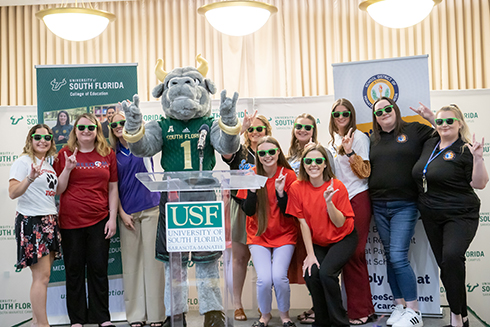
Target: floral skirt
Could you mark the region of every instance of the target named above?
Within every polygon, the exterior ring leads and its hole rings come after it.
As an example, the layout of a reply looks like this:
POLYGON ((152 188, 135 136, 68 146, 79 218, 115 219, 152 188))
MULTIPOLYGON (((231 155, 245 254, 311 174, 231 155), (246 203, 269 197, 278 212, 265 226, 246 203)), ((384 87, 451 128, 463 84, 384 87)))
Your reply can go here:
POLYGON ((57 215, 35 216, 25 216, 18 213, 15 222, 15 230, 17 245, 17 258, 16 271, 21 271, 22 269, 37 263, 39 259, 53 251, 55 254, 55 259, 61 259, 61 238, 57 215))

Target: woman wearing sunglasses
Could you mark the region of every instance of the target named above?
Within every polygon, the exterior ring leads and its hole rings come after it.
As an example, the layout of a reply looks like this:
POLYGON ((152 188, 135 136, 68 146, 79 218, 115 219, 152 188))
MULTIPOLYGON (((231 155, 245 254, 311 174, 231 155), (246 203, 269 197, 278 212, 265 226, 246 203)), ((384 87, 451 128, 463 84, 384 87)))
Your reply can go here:
POLYGON ((370 174, 369 151, 369 138, 356 128, 356 114, 355 109, 351 102, 346 99, 338 99, 332 106, 332 115, 329 125, 329 131, 332 139, 330 149, 334 155, 336 177, 346 186, 355 216, 354 221, 359 240, 355 253, 344 267, 343 272, 343 280, 347 297, 347 310, 351 325, 363 325, 376 319, 374 312, 365 252, 365 248, 370 226, 372 211, 368 188, 368 178, 370 174))
POLYGON ((440 109, 436 114, 435 120, 437 135, 425 143, 421 156, 413 168, 412 175, 418 187, 419 192, 418 205, 428 239, 441 272, 441 279, 446 291, 446 296, 451 310, 450 325, 460 327, 469 325, 466 298, 465 275, 465 254, 476 233, 479 223, 480 200, 473 189, 484 189, 489 179, 483 160, 483 148, 484 140, 476 142, 474 134, 472 145, 470 141, 470 133, 462 112, 456 105, 452 104, 440 109))
POLYGON ((53 133, 56 145, 57 144, 65 143, 68 141, 68 137, 71 132, 73 128, 73 127, 70 123, 69 113, 63 110, 58 113, 56 125, 53 128, 53 133))
MULTIPOLYGON (((388 281, 395 300, 395 308, 386 324, 396 327, 423 327, 422 317, 418 309, 416 276, 408 260, 408 252, 411 240, 419 214, 417 208, 417 198, 418 194, 415 182, 412 178, 412 170, 413 166, 420 156, 424 143, 432 136, 433 128, 416 122, 408 123, 402 120, 401 114, 398 106, 391 98, 382 97, 373 104, 373 131, 370 142, 370 154, 371 174, 369 178, 369 188, 372 204, 374 217, 381 240, 383 244, 387 261, 387 271, 388 281)), ((425 113, 419 109, 415 111, 422 115, 433 122, 433 114, 427 107, 420 107, 427 109, 425 113)))
MULTIPOLYGON (((243 287, 245 281, 248 263, 250 259, 250 252, 247 246, 246 219, 245 213, 240 209, 238 200, 236 198, 237 191, 231 191, 233 199, 230 204, 232 239, 233 293, 233 301, 235 310, 234 315, 234 319, 240 321, 248 320, 243 309, 242 300, 243 287)), ((247 115, 246 112, 242 127, 245 142, 240 147, 236 153, 222 156, 223 161, 229 165, 231 170, 247 170, 255 167, 257 145, 260 139, 271 134, 271 127, 267 118, 262 115, 257 115, 257 110, 251 115, 247 115)))
POLYGON ((357 246, 358 238, 354 226, 354 213, 351 206, 347 190, 340 180, 335 178, 328 162, 327 152, 322 145, 311 144, 305 149, 301 158, 301 163, 298 181, 291 186, 286 213, 298 218, 307 254, 303 264, 303 274, 311 294, 315 311, 314 326, 349 326, 349 319, 342 303, 341 292, 338 279, 340 272, 353 254, 357 246))
POLYGON ((290 185, 297 179, 290 167, 283 153, 277 140, 270 136, 262 138, 257 145, 256 174, 268 177, 265 187, 258 190, 239 190, 237 197, 243 199, 242 207, 247 216, 247 241, 257 275, 257 298, 261 315, 259 321, 254 322, 253 327, 266 327, 271 319, 272 287, 274 287, 279 313, 284 327, 295 327, 289 316, 290 300, 290 286, 287 273, 297 240, 298 231, 295 219, 285 215, 288 198, 287 195, 290 185))
POLYGON ((20 272, 24 268, 29 267, 32 274, 32 282, 30 292, 30 299, 32 306, 32 325, 42 327, 49 327, 46 311, 47 289, 52 264, 55 259, 62 258, 60 249, 61 241, 58 223, 57 209, 55 203, 55 197, 57 189, 57 176, 49 162, 56 153, 56 149, 51 129, 46 124, 37 124, 29 130, 22 154, 11 166, 9 182, 9 195, 11 199, 18 199, 16 208, 15 231, 17 246, 17 257, 16 270, 20 272))
MULTIPOLYGON (((288 153, 287 159, 292 168, 298 176, 301 163, 300 159, 302 152, 307 145, 312 144, 317 144, 318 142, 317 138, 318 130, 315 118, 311 114, 303 113, 296 118, 294 124, 293 129, 291 133, 291 141, 288 153)), ((331 167, 334 173, 333 156, 327 151, 329 161, 332 165, 331 167)))
POLYGON ((109 138, 112 147, 116 154, 118 168, 119 212, 119 225, 121 248, 126 316, 131 327, 143 327, 147 321, 151 327, 161 327, 165 319, 163 290, 165 284, 163 263, 155 259, 155 245, 159 211, 158 206, 160 199, 160 194, 156 192, 151 192, 135 177, 135 173, 148 172, 147 167, 152 171, 153 161, 149 158, 142 158, 134 156, 129 149, 127 142, 123 137, 123 128, 126 121, 123 112, 118 112, 112 118, 108 125, 110 129, 109 138))
POLYGON ((84 324, 95 323, 101 326, 111 326, 109 308, 109 287, 107 274, 110 239, 116 232, 116 222, 118 205, 117 170, 116 156, 105 140, 100 124, 95 116, 89 113, 84 113, 77 118, 66 146, 61 149, 54 164, 55 171, 59 174, 59 182, 58 191, 61 195, 59 213, 66 274, 66 299, 69 318, 72 327, 80 327, 84 324), (88 305, 85 290, 85 269, 87 278, 88 290, 88 305))

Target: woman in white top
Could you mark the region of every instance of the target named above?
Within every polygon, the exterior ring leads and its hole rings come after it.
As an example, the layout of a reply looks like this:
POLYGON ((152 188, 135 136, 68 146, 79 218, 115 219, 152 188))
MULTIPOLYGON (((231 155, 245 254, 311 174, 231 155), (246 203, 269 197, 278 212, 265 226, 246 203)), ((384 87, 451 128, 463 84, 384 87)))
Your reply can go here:
POLYGON ((355 227, 358 233, 359 241, 355 252, 343 269, 343 278, 347 296, 347 310, 351 325, 361 325, 373 321, 375 317, 371 296, 368 271, 365 256, 365 246, 368 235, 372 213, 368 187, 368 178, 370 174, 369 151, 370 142, 368 136, 356 129, 356 112, 351 102, 346 99, 339 99, 333 103, 329 127, 329 131, 332 138, 330 149, 333 153, 335 166, 335 175, 346 187, 349 194, 349 198, 355 215, 354 221, 355 227))
POLYGON ((60 247, 61 239, 58 224, 57 209, 55 203, 55 198, 58 181, 55 171, 47 160, 57 154, 52 131, 46 124, 37 124, 29 130, 23 152, 13 164, 10 171, 9 186, 9 195, 11 199, 18 199, 16 210, 15 230, 17 243, 17 272, 29 266, 32 273, 32 282, 30 292, 30 297, 33 317, 32 326, 44 327, 49 326, 46 311, 47 286, 50 278, 51 266, 55 258, 61 258, 60 247))

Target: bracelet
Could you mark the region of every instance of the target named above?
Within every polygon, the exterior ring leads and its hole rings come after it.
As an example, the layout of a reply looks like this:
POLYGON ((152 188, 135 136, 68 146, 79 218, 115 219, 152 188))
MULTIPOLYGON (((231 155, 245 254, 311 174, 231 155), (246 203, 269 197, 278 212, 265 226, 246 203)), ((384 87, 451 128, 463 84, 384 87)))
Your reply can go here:
POLYGON ((142 139, 145 133, 145 127, 143 124, 142 126, 138 132, 134 134, 129 134, 124 128, 122 135, 125 140, 129 143, 135 143, 142 139))
POLYGON ((27 176, 27 179, 29 183, 32 183, 36 180, 32 178, 28 176, 27 176))
POLYGON ((355 154, 355 151, 353 150, 349 153, 345 155, 350 158, 352 156, 355 154))
POLYGON ((218 121, 218 124, 221 130, 227 134, 230 135, 237 135, 240 133, 242 126, 242 125, 239 119, 237 123, 234 127, 230 127, 226 125, 222 122, 221 117, 220 117, 218 121))

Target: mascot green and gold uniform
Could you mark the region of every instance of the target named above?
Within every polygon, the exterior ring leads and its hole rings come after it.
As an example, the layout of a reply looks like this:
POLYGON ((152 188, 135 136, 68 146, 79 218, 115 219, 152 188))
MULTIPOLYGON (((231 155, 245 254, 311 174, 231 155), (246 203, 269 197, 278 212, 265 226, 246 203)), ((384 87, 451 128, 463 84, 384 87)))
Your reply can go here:
MULTIPOLYGON (((190 67, 176 68, 167 73, 163 70, 163 60, 158 60, 156 68, 157 76, 162 83, 155 87, 152 92, 154 97, 160 97, 165 117, 158 121, 152 121, 144 125, 139 107, 139 99, 136 94, 133 98, 133 103, 123 102, 122 107, 126 114, 123 136, 128 141, 131 152, 136 156, 151 157, 161 151, 161 165, 165 171, 190 171, 199 170, 199 159, 197 147, 199 131, 204 123, 209 129, 204 149, 203 170, 212 170, 215 165, 215 150, 222 154, 235 153, 239 150, 241 125, 236 116, 237 92, 232 99, 226 97, 226 90, 221 92, 220 118, 216 121, 211 115, 211 95, 216 93, 216 88, 213 82, 205 77, 208 69, 206 62, 199 54, 196 59, 200 64, 199 68, 190 67)), ((204 326, 225 327, 221 294, 219 287, 219 275, 218 262, 221 252, 193 252, 191 256, 187 253, 182 253, 182 276, 178 277, 182 281, 179 285, 180 290, 176 292, 175 285, 173 299, 174 319, 182 319, 188 310, 187 305, 188 290, 187 279, 187 260, 195 262, 200 314, 205 315, 204 326)), ((169 255, 166 249, 166 240, 165 205, 167 201, 167 194, 162 192, 156 249, 156 256, 165 263, 166 286, 165 291, 165 303, 167 315, 171 314, 170 301, 170 274, 169 255)), ((180 192, 180 201, 206 201, 213 200, 214 192, 180 192)), ((170 321, 168 317, 165 326, 170 326, 170 321)))

